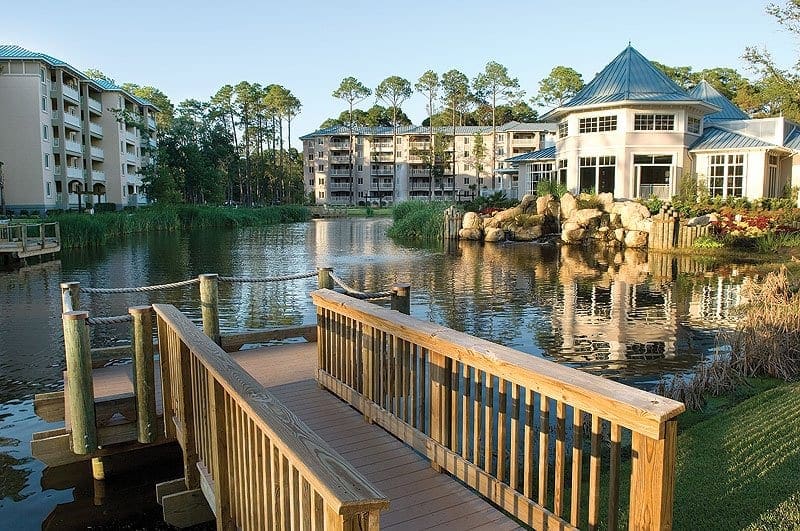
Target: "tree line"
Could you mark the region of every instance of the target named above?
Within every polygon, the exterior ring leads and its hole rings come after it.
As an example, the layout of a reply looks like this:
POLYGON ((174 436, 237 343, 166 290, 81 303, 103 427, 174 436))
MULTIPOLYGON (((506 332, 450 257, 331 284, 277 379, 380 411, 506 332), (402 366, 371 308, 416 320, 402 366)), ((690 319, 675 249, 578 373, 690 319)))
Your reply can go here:
MULTIPOLYGON (((302 108, 301 102, 286 88, 278 84, 263 85, 242 80, 235 85, 223 85, 206 101, 188 99, 175 106, 159 88, 128 83, 120 85, 127 92, 150 101, 159 109, 156 119, 158 128, 157 146, 154 150, 145 146, 142 151, 150 151, 155 162, 141 169, 146 195, 161 203, 236 203, 255 205, 303 202, 302 153, 290 146, 292 122, 302 108)), ((91 69, 86 72, 89 77, 114 81, 98 70, 91 69)))

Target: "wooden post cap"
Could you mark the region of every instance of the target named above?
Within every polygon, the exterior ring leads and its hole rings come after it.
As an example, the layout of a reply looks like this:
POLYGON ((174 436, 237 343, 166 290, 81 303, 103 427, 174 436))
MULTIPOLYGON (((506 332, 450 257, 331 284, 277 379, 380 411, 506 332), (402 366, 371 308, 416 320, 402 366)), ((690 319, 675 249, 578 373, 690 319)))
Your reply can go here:
POLYGON ((152 305, 142 305, 140 306, 128 307, 128 313, 131 315, 135 315, 152 312, 152 305))
POLYGON ((198 278, 202 280, 206 280, 217 279, 220 275, 216 273, 204 273, 206 274, 202 274, 198 275, 198 278))
POLYGON ((89 315, 88 311, 71 311, 62 313, 62 320, 84 320, 88 319, 89 315))
POLYGON ((398 282, 394 284, 393 284, 391 288, 391 291, 395 293, 401 294, 410 290, 411 284, 407 282, 398 282))
POLYGON ((60 288, 63 290, 69 289, 80 284, 79 282, 73 282, 75 281, 71 282, 64 282, 60 283, 60 288))

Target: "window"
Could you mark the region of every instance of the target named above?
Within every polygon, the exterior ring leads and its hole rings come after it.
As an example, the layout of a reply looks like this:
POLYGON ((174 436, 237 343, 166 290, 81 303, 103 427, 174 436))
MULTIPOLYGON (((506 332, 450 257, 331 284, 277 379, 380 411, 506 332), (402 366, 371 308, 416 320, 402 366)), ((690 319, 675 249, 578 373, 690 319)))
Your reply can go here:
POLYGON ((769 155, 768 160, 768 182, 767 197, 780 197, 780 191, 778 186, 779 168, 779 157, 775 155, 769 155))
POLYGON ((614 192, 615 176, 615 156, 601 156, 599 157, 580 157, 579 162, 579 189, 581 192, 592 191, 597 193, 614 192))
POLYGON ((558 138, 564 138, 568 136, 568 123, 566 120, 561 122, 558 125, 558 138))
POLYGON ((565 186, 567 182, 567 178, 568 160, 566 159, 562 159, 558 161, 558 171, 559 183, 565 186))
POLYGON ((469 151, 464 151, 464 157, 467 158, 469 157, 469 151))
POLYGON ((323 145, 324 142, 323 138, 318 138, 318 145, 323 145))
POLYGON ((504 143, 505 137, 505 135, 503 134, 497 134, 496 137, 496 141, 498 144, 503 143, 504 143))
POLYGON ((363 177, 359 177, 357 183, 357 184, 362 185, 363 185, 363 181, 364 181, 363 177))
POLYGON ((325 192, 323 191, 319 191, 318 193, 318 197, 320 198, 324 198, 325 196, 325 192))
POLYGON ((308 184, 309 186, 313 186, 314 185, 314 181, 313 178, 311 179, 309 179, 308 184))
POLYGON ((44 167, 47 169, 51 168, 50 167, 50 157, 48 153, 45 153, 44 156, 44 167))
POLYGON ((674 114, 636 114, 634 122, 634 130, 639 131, 661 131, 674 130, 674 114))
POLYGON ((323 151, 318 151, 317 154, 317 158, 323 158, 324 154, 323 151))
POLYGON ((548 181, 551 179, 553 172, 553 163, 536 163, 528 165, 527 193, 536 194, 537 186, 539 181, 548 181))
POLYGON ((602 132, 611 131, 617 131, 617 115, 612 115, 610 116, 604 116, 598 117, 598 131, 602 132))
POLYGON ((464 171, 468 171, 470 168, 470 164, 468 163, 464 163, 464 171))
POLYGON ((357 171, 361 172, 362 170, 363 172, 363 166, 364 165, 361 164, 357 165, 357 171))
POLYGON ((47 98, 46 96, 42 96, 41 101, 41 110, 46 113, 47 111, 48 113, 47 98))
POLYGON ((594 117, 590 118, 581 118, 579 122, 579 134, 597 132, 598 122, 598 118, 594 117))
POLYGON ((47 182, 46 185, 46 195, 47 197, 51 197, 52 195, 51 182, 47 182))
POLYGON ((42 135, 44 140, 48 140, 49 138, 49 128, 47 125, 43 125, 42 128, 42 135))
POLYGON ((464 137, 464 142, 462 142, 466 145, 468 145, 470 140, 469 137, 464 137))
POLYGON ((324 164, 319 164, 318 166, 318 170, 319 172, 323 172, 325 171, 325 167, 324 164))
POLYGON ((464 180, 464 185, 469 185, 470 183, 470 179, 469 177, 465 177, 464 180))
POLYGON ((314 157, 313 153, 309 153, 308 156, 308 160, 313 160, 314 158, 314 157))
POLYGON ((687 119, 687 131, 690 133, 699 134, 700 132, 701 120, 698 118, 690 115, 687 119))
POLYGON ((637 198, 648 198, 653 196, 663 199, 669 199, 671 195, 671 181, 673 156, 670 155, 634 154, 634 164, 635 174, 638 184, 637 198))
POLYGON ((46 73, 44 68, 40 68, 40 80, 42 84, 46 84, 46 73))
POLYGON ((497 150, 497 155, 505 155, 505 152, 503 147, 499 147, 497 150))
POLYGON ((314 166, 312 165, 313 166, 308 166, 308 172, 310 173, 314 173, 314 166))
POLYGON ((711 196, 732 197, 741 197, 743 192, 744 158, 744 154, 734 154, 732 155, 713 155, 709 157, 709 179, 708 188, 711 196))

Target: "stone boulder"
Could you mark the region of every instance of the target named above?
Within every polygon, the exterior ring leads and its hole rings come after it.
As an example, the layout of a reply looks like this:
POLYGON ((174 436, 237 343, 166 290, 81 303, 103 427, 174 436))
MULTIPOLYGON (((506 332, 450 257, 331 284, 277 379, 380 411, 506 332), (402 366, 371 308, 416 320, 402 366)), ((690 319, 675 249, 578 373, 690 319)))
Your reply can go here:
POLYGON ((699 226, 706 226, 710 224, 718 221, 718 216, 714 213, 708 214, 691 218, 687 221, 686 225, 690 227, 699 226))
POLYGON ((622 228, 618 228, 613 231, 613 233, 614 239, 620 242, 624 242, 625 234, 625 230, 622 228))
POLYGON ((522 199, 519 205, 496 213, 490 218, 484 220, 484 230, 491 228, 499 228, 504 224, 523 214, 535 214, 536 206, 536 200, 534 196, 527 193, 522 199))
POLYGON ((650 213, 646 206, 640 203, 632 201, 627 201, 625 202, 615 202, 612 208, 612 212, 619 215, 621 225, 628 230, 634 230, 637 222, 650 218, 650 213))
POLYGON ((545 216, 549 215, 557 220, 560 216, 561 208, 560 202, 554 199, 547 202, 545 216))
POLYGON ((505 231, 500 228, 489 228, 485 230, 484 241, 487 242, 497 242, 505 240, 505 231))
POLYGON ((565 222, 562 227, 561 238, 566 244, 573 244, 580 243, 585 233, 585 229, 581 227, 578 223, 572 222, 565 222))
POLYGON ((631 248, 641 248, 647 246, 648 236, 648 232, 633 230, 629 230, 625 235, 624 239, 624 243, 626 247, 631 248))
POLYGON ((483 233, 482 229, 468 228, 461 228, 458 234, 460 239, 480 241, 482 239, 483 233))
POLYGON ((544 215, 548 213, 548 203, 554 200, 553 196, 550 193, 545 195, 541 196, 536 199, 536 213, 539 215, 544 215))
POLYGON ((483 226, 483 220, 480 215, 474 212, 466 212, 463 217, 462 222, 462 229, 481 229, 483 226))
POLYGON ((575 222, 584 227, 591 225, 595 225, 599 223, 599 219, 604 213, 597 209, 581 209, 573 212, 568 221, 575 222))
POLYGON ((612 211, 614 203, 614 198, 612 193, 608 192, 604 193, 601 193, 597 195, 598 200, 602 203, 602 209, 604 212, 609 213, 612 211))
POLYGON ((571 193, 567 192, 562 196, 560 201, 561 205, 561 215, 562 219, 568 219, 577 208, 577 201, 571 193))
POLYGON ((513 241, 532 241, 540 237, 543 232, 541 226, 534 226, 526 227, 515 225, 511 225, 509 228, 509 239, 513 241))

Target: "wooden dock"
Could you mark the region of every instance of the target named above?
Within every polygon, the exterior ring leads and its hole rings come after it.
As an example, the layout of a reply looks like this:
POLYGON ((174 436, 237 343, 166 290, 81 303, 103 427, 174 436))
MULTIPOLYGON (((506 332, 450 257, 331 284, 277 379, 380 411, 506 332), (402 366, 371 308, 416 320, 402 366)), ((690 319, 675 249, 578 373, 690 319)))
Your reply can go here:
POLYGON ((4 223, 0 225, 0 255, 5 255, 17 260, 42 255, 53 254, 61 250, 61 243, 60 228, 58 223, 25 224, 12 225, 4 223))
MULTIPOLYGON (((167 523, 183 527, 216 518, 217 529, 585 529, 667 529, 671 528, 677 415, 684 410, 683 404, 535 357, 324 288, 311 293, 318 311, 316 327, 219 335, 215 303, 215 275, 203 275, 200 288, 204 319, 203 331, 170 304, 132 308, 132 365, 101 367, 88 350, 87 312, 67 311, 63 316, 67 363, 65 392, 36 396, 36 413, 51 421, 64 417, 66 427, 34 435, 33 455, 49 465, 91 459, 102 476, 102 456, 152 445, 177 442, 182 450, 184 476, 156 487, 167 523), (246 343, 301 336, 311 341, 232 352, 246 343)), ((76 285, 63 285, 67 309, 76 285)), ((325 269, 320 270, 320 286, 331 282, 325 269)), ((407 311, 407 301, 393 301, 395 307, 407 311)))

